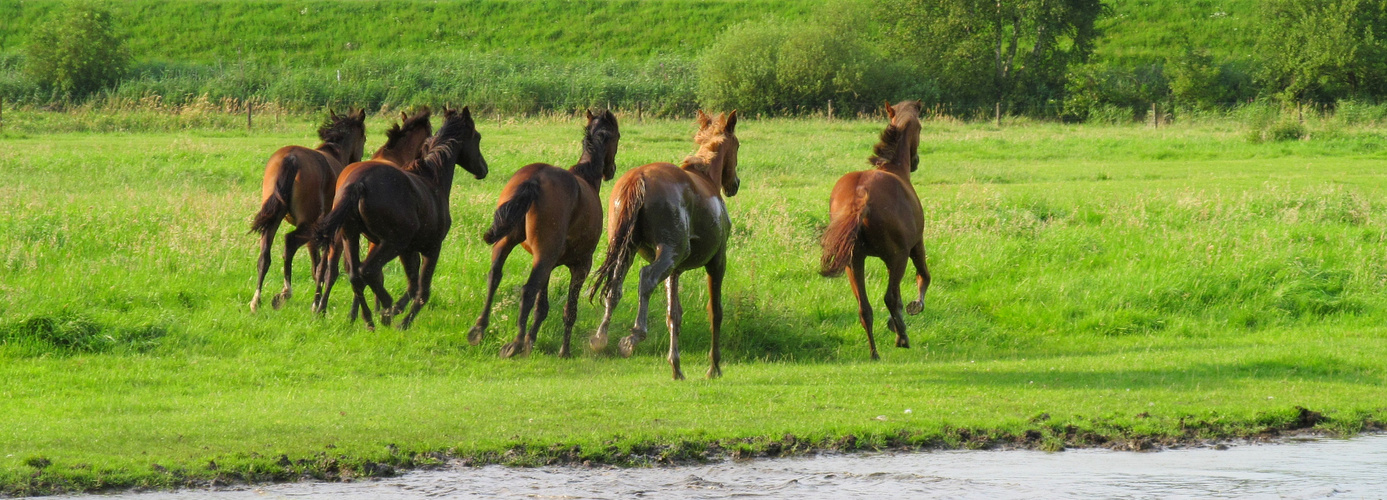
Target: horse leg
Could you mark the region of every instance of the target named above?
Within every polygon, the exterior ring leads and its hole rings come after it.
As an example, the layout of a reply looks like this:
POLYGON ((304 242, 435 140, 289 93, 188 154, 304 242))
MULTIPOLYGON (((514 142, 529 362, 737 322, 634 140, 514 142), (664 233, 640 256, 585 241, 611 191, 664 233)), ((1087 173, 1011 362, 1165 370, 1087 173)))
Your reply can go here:
POLYGON ((406 252, 400 256, 400 260, 405 271, 407 282, 407 288, 403 296, 401 296, 389 313, 392 317, 405 311, 408 306, 415 298, 419 290, 418 285, 419 276, 420 256, 419 252, 406 252))
POLYGON ((868 338, 870 354, 873 361, 879 359, 873 336, 873 314, 866 294, 864 266, 866 257, 855 252, 852 258, 852 262, 847 271, 852 290, 858 302, 859 318, 868 338))
POLYGON ((326 261, 326 249, 321 248, 311 237, 307 244, 311 262, 311 277, 314 287, 314 295, 311 304, 311 310, 316 311, 317 304, 321 300, 322 290, 322 279, 324 275, 324 265, 326 261))
POLYGON ((256 312, 260 304, 263 285, 264 280, 270 265, 273 240, 281 221, 277 220, 270 223, 262 234, 260 240, 260 255, 257 262, 258 268, 258 275, 255 293, 249 305, 252 313, 256 312))
POLYGON ((674 250, 670 245, 662 244, 657 247, 656 256, 652 263, 642 268, 640 272, 639 293, 638 298, 639 302, 637 316, 630 335, 623 337, 619 343, 620 354, 624 357, 631 356, 637 344, 646 338, 648 313, 650 296, 658 285, 667 279, 674 264, 674 250))
POLYGON ((338 278, 340 261, 343 251, 343 244, 341 238, 335 238, 326 250, 326 257, 321 261, 320 279, 320 285, 321 292, 314 304, 313 310, 320 314, 325 314, 329 296, 334 285, 338 278))
POLYGON ((586 263, 569 266, 570 274, 570 284, 563 314, 564 332, 559 353, 560 358, 571 357, 570 342, 572 332, 576 319, 579 298, 591 265, 590 257, 586 263))
POLYGON ((900 285, 906 269, 907 259, 905 255, 898 254, 886 262, 888 269, 888 279, 887 288, 883 300, 889 312, 888 328, 896 334, 896 346, 902 348, 909 348, 909 342, 902 313, 902 299, 900 291, 900 285))
POLYGON ((706 376, 710 379, 721 377, 720 362, 720 333, 723 316, 721 289, 726 269, 726 259, 725 248, 706 266, 709 297, 708 308, 711 330, 710 367, 706 376))
MULTIPOLYGON (((349 317, 351 322, 355 323, 361 310, 365 306, 364 293, 366 283, 361 274, 360 247, 358 235, 347 236, 343 234, 338 237, 346 257, 344 264, 350 284, 353 289, 353 300, 349 317)), ((367 324, 368 329, 374 330, 374 324, 370 322, 368 315, 367 324)))
POLYGON ((608 343, 608 331, 612 315, 622 296, 622 285, 630 268, 628 265, 619 267, 611 278, 614 284, 604 299, 604 312, 596 331, 589 341, 590 348, 597 353, 604 350, 608 343))
POLYGON ((911 315, 916 315, 923 311, 924 299, 931 282, 931 276, 928 269, 926 258, 925 245, 921 242, 912 248, 910 257, 916 269, 917 275, 918 298, 907 305, 906 312, 911 315))
POLYGON ((438 248, 422 254, 422 268, 419 274, 418 283, 412 306, 409 312, 401 322, 399 327, 402 331, 409 329, 418 313, 427 303, 431 294, 431 283, 438 259, 439 253, 438 248))
POLYGON ((666 280, 667 302, 667 328, 670 335, 669 352, 667 358, 671 366, 674 380, 684 380, 685 378, 681 370, 678 341, 680 332, 682 328, 682 307, 679 297, 678 273, 671 273, 666 280))
POLYGON ((492 265, 487 277, 487 288, 483 309, 476 323, 470 330, 468 334, 468 342, 474 346, 478 345, 481 341, 489 324, 489 318, 495 294, 501 280, 505 261, 515 246, 509 237, 504 237, 492 246, 492 265))
POLYGON ((508 358, 518 354, 527 354, 532 347, 531 343, 532 337, 527 336, 527 328, 530 312, 534 309, 535 315, 533 328, 537 331, 539 325, 547 315, 548 304, 547 297, 548 282, 553 268, 553 263, 546 258, 541 258, 543 254, 541 248, 536 248, 537 255, 530 275, 526 283, 522 288, 522 295, 518 320, 518 333, 515 340, 503 346, 500 353, 501 357, 508 358))
MULTIPOLYGON (((365 283, 372 291, 381 314, 381 321, 386 326, 390 326, 390 318, 388 308, 392 306, 393 300, 384 285, 383 269, 386 264, 403 253, 394 245, 383 241, 378 244, 372 245, 368 251, 367 256, 360 264, 360 273, 365 283)), ((372 326, 370 311, 365 302, 363 294, 361 306, 363 310, 363 316, 367 324, 372 326)))
POLYGON ((310 240, 311 227, 306 225, 298 228, 285 235, 284 268, 284 287, 272 300, 272 307, 278 311, 292 295, 292 268, 293 260, 299 248, 306 244, 310 240))

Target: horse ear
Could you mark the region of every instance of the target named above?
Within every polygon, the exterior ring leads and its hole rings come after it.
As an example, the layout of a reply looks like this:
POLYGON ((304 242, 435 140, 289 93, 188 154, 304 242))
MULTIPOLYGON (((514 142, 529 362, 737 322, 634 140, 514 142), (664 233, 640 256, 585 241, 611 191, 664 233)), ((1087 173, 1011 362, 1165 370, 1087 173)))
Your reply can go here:
POLYGON ((402 111, 400 117, 402 122, 407 120, 408 118, 408 116, 406 112, 402 111))
POLYGON ((330 107, 328 108, 330 120, 331 119, 336 119, 337 115, 334 110, 330 107))
POLYGON ((585 110, 585 115, 587 120, 592 121, 594 118, 594 116, 589 108, 585 110))
POLYGON ((888 120, 893 120, 896 114, 895 110, 889 102, 890 101, 883 101, 884 108, 888 118, 888 120))
POLYGON ((698 110, 697 120, 700 130, 707 128, 712 122, 712 118, 702 110, 698 110))
POLYGON ((723 130, 726 132, 734 133, 737 122, 737 110, 734 110, 727 114, 724 123, 723 130))
POLYGON ((465 106, 461 111, 461 116, 465 119, 471 122, 472 118, 470 110, 470 106, 465 106))
POLYGON ((357 120, 364 121, 366 117, 366 114, 364 108, 358 108, 355 114, 357 120))

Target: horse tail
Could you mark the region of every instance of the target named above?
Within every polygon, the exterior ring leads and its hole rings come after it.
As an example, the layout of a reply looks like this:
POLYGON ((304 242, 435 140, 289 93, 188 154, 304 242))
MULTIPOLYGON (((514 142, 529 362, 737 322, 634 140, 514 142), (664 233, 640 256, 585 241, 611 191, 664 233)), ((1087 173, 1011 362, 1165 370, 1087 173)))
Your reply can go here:
POLYGON ((856 246, 863 222, 867 212, 868 195, 865 189, 858 186, 855 199, 848 211, 830 222, 822 237, 822 253, 820 275, 827 277, 835 277, 840 276, 849 264, 849 260, 856 246))
POLYGON ((590 302, 599 294, 606 296, 610 294, 613 287, 619 288, 621 284, 614 281, 617 274, 629 268, 634 257, 636 247, 635 232, 638 215, 643 207, 646 190, 645 179, 639 177, 632 182, 620 184, 612 194, 612 200, 617 200, 621 202, 612 213, 609 225, 614 228, 610 234, 605 260, 598 270, 589 294, 590 302))
POLYGON ((337 232, 356 209, 364 193, 364 187, 361 183, 353 182, 338 189, 333 207, 326 217, 321 219, 314 230, 314 238, 318 245, 323 246, 329 245, 337 232))
POLYGON ((519 185, 511 198, 496 208, 493 223, 483 236, 483 241, 487 244, 493 244, 506 235, 510 234, 523 223, 525 216, 535 201, 539 198, 541 191, 538 177, 532 177, 519 185))
POLYGON ((289 154, 281 159, 278 175, 272 195, 266 198, 252 222, 250 232, 265 234, 273 225, 287 214, 291 205, 293 188, 299 168, 295 155, 289 154))

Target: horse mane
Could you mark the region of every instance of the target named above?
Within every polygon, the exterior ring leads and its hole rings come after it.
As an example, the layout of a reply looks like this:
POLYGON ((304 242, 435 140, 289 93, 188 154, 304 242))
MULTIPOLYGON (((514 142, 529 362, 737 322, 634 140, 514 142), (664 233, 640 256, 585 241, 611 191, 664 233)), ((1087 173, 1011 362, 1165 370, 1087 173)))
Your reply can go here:
POLYGON ((422 153, 419 158, 401 168, 437 183, 440 181, 439 172, 449 164, 456 162, 456 151, 468 132, 467 120, 463 119, 460 114, 446 112, 445 122, 435 135, 426 140, 422 147, 422 153))
POLYGON ((686 157, 681 166, 681 167, 695 170, 706 173, 714 158, 720 150, 725 140, 725 136, 719 135, 701 144, 700 149, 692 155, 686 157))
POLYGON ((868 158, 868 162, 877 167, 882 167, 888 164, 896 164, 899 141, 903 140, 904 133, 904 129, 893 125, 888 125, 886 129, 881 132, 880 137, 880 141, 873 148, 874 155, 868 158))
POLYGON ((324 145, 341 145, 351 139, 354 127, 361 127, 363 122, 350 116, 354 113, 347 113, 347 114, 331 116, 327 117, 317 130, 318 136, 324 145))
POLYGON ((404 140, 410 132, 419 127, 427 125, 431 113, 429 107, 423 107, 412 116, 408 117, 399 124, 396 124, 386 131, 387 142, 380 148, 383 150, 390 150, 398 147, 400 141, 404 140))

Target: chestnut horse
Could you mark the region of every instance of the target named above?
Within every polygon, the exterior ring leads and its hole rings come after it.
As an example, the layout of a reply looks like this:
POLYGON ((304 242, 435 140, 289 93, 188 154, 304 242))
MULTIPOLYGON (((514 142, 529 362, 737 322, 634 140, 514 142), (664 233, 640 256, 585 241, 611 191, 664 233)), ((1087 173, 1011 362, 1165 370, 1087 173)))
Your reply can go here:
MULTIPOLYGON (((401 111, 400 122, 386 131, 386 141, 372 156, 370 162, 391 164, 397 166, 404 166, 418 158, 425 142, 433 134, 430 119, 431 111, 426 107, 422 107, 411 116, 401 111)), ((328 248, 328 258, 314 271, 318 289, 312 308, 319 313, 325 313, 330 292, 338 277, 338 266, 341 255, 340 245, 336 242, 328 248)), ((323 212, 333 208, 330 201, 323 212)), ((333 193, 337 189, 334 182, 333 193)))
POLYGON ((401 168, 390 162, 367 161, 350 165, 340 176, 333 210, 321 222, 315 236, 322 243, 340 233, 347 261, 347 271, 355 294, 351 317, 354 322, 358 306, 368 329, 375 329, 364 294, 367 285, 372 289, 384 324, 388 325, 393 314, 390 294, 384 289, 382 268, 397 256, 405 266, 409 289, 404 295, 412 300, 412 307, 399 327, 406 330, 430 297, 432 278, 443 242, 451 226, 449 199, 456 167, 459 162, 479 180, 487 175, 487 165, 479 150, 480 137, 468 108, 459 112, 445 108, 445 122, 426 144, 427 154, 401 168), (359 261, 359 238, 363 233, 372 243, 366 258, 359 261))
POLYGON ((605 311, 597 331, 590 340, 591 348, 601 351, 608 344, 607 332, 612 314, 620 299, 623 282, 633 260, 633 250, 651 263, 640 270, 638 314, 631 334, 620 340, 620 354, 629 357, 638 343, 646 337, 649 296, 661 281, 665 282, 668 300, 667 321, 670 337, 668 360, 675 380, 684 379, 680 366, 678 338, 682 323, 682 309, 679 298, 679 277, 683 271, 704 267, 708 274, 711 339, 709 378, 721 376, 719 341, 722 318, 721 288, 726 268, 726 243, 732 226, 720 191, 730 197, 737 193, 740 183, 736 170, 739 142, 735 135, 736 111, 713 118, 699 110, 698 115, 699 130, 694 138, 699 149, 679 166, 668 163, 652 163, 629 171, 615 183, 610 199, 607 254, 593 285, 590 297, 602 293, 605 299, 605 311))
POLYGON ((609 110, 594 116, 589 110, 581 154, 576 164, 566 170, 545 163, 534 163, 521 168, 510 179, 500 196, 492 225, 482 239, 492 246, 492 259, 483 311, 467 337, 474 346, 481 341, 489 322, 489 314, 506 259, 515 246, 520 245, 533 256, 532 270, 522 292, 516 339, 502 347, 501 357, 529 353, 536 339, 538 330, 548 314, 548 285, 553 269, 559 265, 569 268, 570 282, 564 313, 564 333, 559 357, 570 357, 570 340, 582 287, 590 269, 594 252, 602 231, 602 209, 599 193, 601 181, 614 178, 615 160, 620 135, 616 118, 609 110), (527 318, 533 308, 535 316, 527 334, 527 318))
POLYGON ((324 252, 311 239, 311 232, 320 217, 331 209, 336 178, 346 165, 360 161, 365 141, 364 110, 351 111, 343 116, 329 110, 329 117, 317 130, 322 143, 315 150, 297 146, 286 146, 276 151, 267 162, 262 182, 262 204, 251 225, 251 231, 260 233, 260 251, 256 289, 249 306, 253 313, 259 308, 264 280, 270 265, 272 243, 282 220, 295 225, 295 229, 285 236, 284 265, 284 287, 272 300, 272 306, 278 310, 291 295, 292 261, 298 249, 307 243, 315 281, 324 252))
POLYGON ((901 310, 900 284, 905 272, 908 260, 913 262, 917 273, 918 297, 906 310, 912 315, 922 312, 924 298, 931 280, 926 261, 926 253, 922 238, 924 219, 920 202, 909 176, 918 166, 918 145, 921 126, 918 117, 921 107, 920 101, 906 101, 893 106, 886 102, 885 110, 891 124, 882 132, 869 162, 876 168, 843 175, 833 188, 830 201, 830 223, 823 236, 823 251, 820 274, 830 277, 839 275, 847 268, 852 290, 857 300, 860 321, 867 334, 871 359, 880 359, 873 336, 873 315, 865 290, 864 262, 868 256, 880 258, 888 268, 888 280, 884 301, 890 313, 888 328, 896 334, 896 347, 909 348, 909 343, 901 310))

